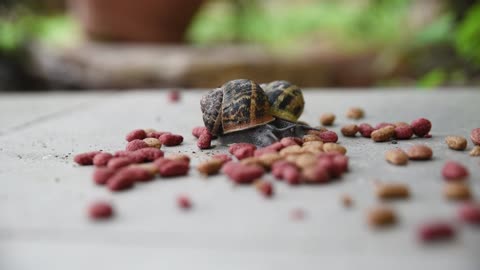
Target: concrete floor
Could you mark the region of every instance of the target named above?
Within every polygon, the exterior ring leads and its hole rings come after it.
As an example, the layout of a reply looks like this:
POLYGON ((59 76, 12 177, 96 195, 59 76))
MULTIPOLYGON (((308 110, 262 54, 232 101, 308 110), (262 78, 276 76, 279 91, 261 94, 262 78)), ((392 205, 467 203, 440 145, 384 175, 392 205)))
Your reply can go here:
POLYGON ((55 92, 32 94, 0 94, 0 179, 3 185, 0 191, 0 269, 182 269, 480 269, 480 230, 455 222, 455 211, 458 205, 443 199, 440 170, 446 160, 459 160, 471 170, 470 182, 475 195, 480 196, 480 158, 469 157, 468 151, 459 152, 448 149, 443 141, 445 136, 454 134, 468 136, 472 128, 480 127, 480 91, 471 89, 456 89, 433 91, 421 91, 410 89, 387 90, 305 91, 307 105, 302 119, 315 125, 321 112, 333 112, 337 114, 336 124, 332 129, 339 132, 341 125, 352 122, 343 116, 349 106, 362 106, 366 111, 366 118, 360 121, 370 123, 402 121, 408 122, 419 117, 429 118, 433 122, 432 138, 400 141, 396 145, 389 143, 373 143, 370 139, 340 137, 339 142, 347 147, 352 169, 340 181, 328 185, 291 187, 275 181, 276 195, 272 200, 264 200, 252 187, 234 187, 223 175, 204 179, 194 170, 185 178, 168 181, 159 179, 150 183, 136 185, 132 191, 114 194, 92 183, 92 167, 79 167, 72 162, 72 154, 97 149, 112 151, 125 148, 124 134, 133 129, 151 127, 183 134, 186 140, 180 147, 164 148, 167 154, 181 152, 191 155, 193 166, 213 153, 226 152, 224 147, 199 152, 190 133, 193 126, 202 124, 199 107, 200 91, 186 91, 178 104, 167 104, 165 91, 101 92, 75 93, 55 92), (400 221, 397 226, 383 230, 373 230, 366 225, 365 211, 377 203, 371 182, 376 179, 403 182, 410 185, 413 195, 408 201, 389 202, 397 211, 400 221), (415 229, 418 224, 435 219, 452 220, 459 231, 455 241, 429 245, 420 244, 415 239, 415 229), (396 167, 384 162, 384 151, 396 147, 404 148, 417 143, 425 143, 434 149, 434 160, 425 162, 411 162, 407 167, 396 167), (112 221, 99 223, 89 222, 85 212, 89 203, 98 198, 113 202, 118 214, 112 221), (180 212, 175 205, 175 197, 182 192, 190 195, 195 207, 188 213, 180 212), (356 203, 352 210, 343 209, 339 202, 339 196, 344 193, 351 194, 356 203), (306 219, 293 222, 289 217, 291 211, 298 208, 305 209, 306 219))

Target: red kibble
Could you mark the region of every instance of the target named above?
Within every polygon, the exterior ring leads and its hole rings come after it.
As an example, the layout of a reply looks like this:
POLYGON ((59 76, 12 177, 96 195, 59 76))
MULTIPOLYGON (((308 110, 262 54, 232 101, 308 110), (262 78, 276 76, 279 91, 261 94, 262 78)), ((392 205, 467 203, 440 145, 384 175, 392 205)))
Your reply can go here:
POLYGON ((149 147, 147 143, 142 140, 136 139, 131 141, 127 144, 126 149, 128 151, 135 151, 140 149, 149 147))
POLYGON ((315 184, 318 183, 325 183, 330 181, 330 177, 329 173, 324 167, 319 166, 315 166, 304 169, 302 173, 303 182, 315 184))
POLYGON ((109 203, 105 202, 95 202, 89 206, 88 213, 89 217, 94 220, 107 219, 113 216, 113 209, 112 207, 109 203))
POLYGON ((461 220, 467 223, 478 225, 480 225, 480 204, 476 203, 466 203, 458 208, 457 214, 460 220, 461 220))
POLYGON ((372 126, 366 123, 363 123, 359 125, 359 130, 360 134, 364 137, 369 138, 371 137, 371 133, 375 130, 372 126))
POLYGON ((131 155, 132 153, 131 151, 123 150, 119 150, 121 151, 116 151, 113 156, 116 157, 127 157, 131 155))
POLYGON ((172 103, 175 103, 179 101, 180 99, 180 91, 175 89, 176 90, 170 90, 168 93, 168 101, 172 103))
POLYGON ((349 159, 347 156, 341 155, 337 155, 333 157, 333 161, 336 167, 343 173, 348 171, 349 159))
POLYGON ((383 122, 380 123, 375 126, 375 130, 385 127, 390 126, 395 127, 395 125, 391 123, 383 122))
POLYGON ((278 152, 274 149, 267 147, 263 147, 265 148, 260 148, 255 150, 254 152, 254 156, 257 157, 259 157, 265 154, 273 153, 277 153, 278 152))
POLYGON ((192 131, 192 135, 197 138, 198 138, 204 133, 209 133, 208 129, 206 127, 202 126, 196 126, 198 127, 194 127, 192 131))
POLYGON ((110 159, 108 163, 107 162, 107 167, 113 169, 118 169, 129 165, 133 163, 133 159, 129 157, 117 157, 119 158, 114 158, 110 159))
POLYGON ((273 185, 269 182, 265 181, 261 181, 255 185, 257 190, 265 197, 269 198, 273 196, 274 192, 274 190, 273 185))
POLYGON ((114 169, 104 167, 102 168, 98 168, 94 171, 93 175, 93 179, 95 183, 99 185, 103 185, 106 184, 109 179, 115 174, 116 170, 114 169))
POLYGON ((284 160, 280 160, 275 162, 271 165, 271 172, 273 176, 280 180, 283 180, 284 178, 283 171, 284 173, 285 168, 290 167, 297 168, 296 165, 288 161, 284 160))
POLYGON ((413 135, 413 129, 409 126, 405 125, 403 126, 397 126, 394 131, 395 133, 395 138, 399 140, 405 140, 410 139, 413 135))
POLYGON ((118 172, 107 181, 107 186, 110 190, 115 192, 118 191, 126 190, 133 187, 135 181, 131 179, 131 176, 127 174, 118 172))
POLYGON ((147 136, 146 132, 142 129, 137 129, 130 132, 126 135, 126 140, 129 142, 138 139, 138 140, 142 140, 146 138, 147 136))
POLYGON ((192 206, 192 204, 190 198, 185 195, 181 195, 177 197, 177 204, 179 208, 186 210, 190 209, 192 206))
POLYGON ((476 128, 472 130, 470 134, 471 141, 476 145, 480 145, 480 128, 476 128))
POLYGON ((236 144, 232 144, 229 148, 229 153, 233 155, 236 150, 243 148, 251 148, 253 153, 254 150, 256 150, 256 146, 252 144, 248 143, 234 143, 236 144))
POLYGON ((154 131, 150 131, 146 133, 146 138, 154 138, 159 139, 160 137, 161 136, 165 134, 171 134, 170 132, 154 131))
POLYGON ((95 155, 93 159, 93 164, 98 167, 102 167, 107 165, 108 161, 113 158, 113 155, 109 153, 100 153, 96 155, 95 155))
POLYGON ((446 162, 442 170, 442 174, 444 178, 445 179, 450 181, 461 180, 466 179, 469 175, 469 173, 466 167, 465 167, 461 164, 457 162, 451 161, 447 161, 449 162, 446 162))
POLYGON ((453 227, 448 223, 442 222, 435 222, 431 223, 428 223, 421 226, 419 228, 417 232, 417 237, 418 235, 419 240, 426 242, 430 242, 432 241, 449 239, 454 237, 455 236, 455 232, 453 227))
POLYGON ((330 142, 334 143, 338 141, 338 136, 335 132, 331 131, 326 131, 324 132, 323 132, 318 135, 322 141, 326 143, 330 142))
POLYGON ((200 134, 198 141, 197 140, 197 145, 199 149, 207 149, 211 148, 212 135, 208 132, 207 132, 200 134))
POLYGON ((226 162, 232 161, 232 158, 226 154, 217 154, 213 156, 212 155, 212 159, 216 159, 221 160, 223 164, 228 163, 226 162))
POLYGON ((286 147, 294 145, 300 145, 300 147, 303 143, 303 140, 301 138, 293 137, 285 137, 280 140, 280 144, 281 143, 283 147, 286 147))
POLYGON ((240 148, 235 150, 233 153, 233 154, 237 159, 241 160, 246 158, 251 157, 254 155, 254 149, 249 147, 243 147, 245 148, 240 148))
POLYGON ((233 181, 238 184, 249 184, 259 178, 264 174, 264 170, 262 167, 255 165, 246 165, 239 163, 229 162, 223 166, 222 171, 233 181))
POLYGON ((164 152, 159 149, 155 148, 141 148, 143 149, 136 150, 133 154, 136 163, 145 162, 150 162, 160 158, 164 156, 164 152))
POLYGON ((325 158, 320 158, 317 163, 316 166, 319 167, 328 172, 328 175, 333 178, 335 178, 340 177, 343 172, 342 168, 336 165, 332 158, 328 157, 323 157, 325 158))
POLYGON ((89 152, 78 154, 74 157, 74 161, 78 164, 83 166, 88 165, 92 165, 94 157, 98 154, 102 152, 98 151, 91 151, 93 152, 89 152))
POLYGON ((428 119, 422 118, 420 118, 413 121, 412 120, 411 126, 415 135, 419 137, 423 137, 429 133, 431 129, 432 125, 430 121, 428 119))
POLYGON ((183 141, 183 136, 174 134, 164 134, 158 138, 163 145, 168 146, 175 146, 180 145, 183 141))
POLYGON ((293 166, 287 166, 283 168, 282 174, 282 178, 290 185, 299 185, 301 182, 301 173, 299 169, 295 166, 291 165, 293 166))
POLYGON ((122 169, 117 173, 128 179, 134 182, 144 182, 149 181, 153 179, 153 174, 147 170, 143 168, 137 167, 127 167, 122 169))
POLYGON ((189 168, 189 164, 182 160, 167 160, 167 162, 163 161, 162 160, 162 164, 158 163, 155 163, 157 166, 160 165, 158 168, 159 168, 159 174, 163 177, 168 177, 183 176, 188 174, 189 168))

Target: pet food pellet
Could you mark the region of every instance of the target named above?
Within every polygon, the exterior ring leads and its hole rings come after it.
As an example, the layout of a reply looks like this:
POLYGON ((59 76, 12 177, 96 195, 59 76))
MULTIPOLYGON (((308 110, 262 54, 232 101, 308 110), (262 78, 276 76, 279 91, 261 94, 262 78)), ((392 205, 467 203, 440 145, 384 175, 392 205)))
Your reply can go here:
POLYGON ((147 137, 147 133, 142 129, 135 129, 128 133, 125 138, 127 142, 138 139, 138 140, 142 140, 146 138, 147 137))
POLYGON ((320 116, 320 123, 325 126, 329 126, 333 125, 334 122, 336 117, 335 118, 335 114, 331 113, 325 113, 320 116))
POLYGON ((470 156, 480 156, 480 146, 474 146, 474 147, 469 153, 470 156))
POLYGON ((162 164, 159 168, 159 172, 160 176, 165 177, 170 177, 183 176, 188 174, 189 168, 189 164, 182 160, 170 160, 162 164))
POLYGON ((159 137, 160 143, 166 146, 175 146, 180 145, 183 141, 183 136, 175 134, 163 134, 163 135, 159 137))
POLYGON ((161 141, 159 139, 155 138, 146 138, 142 140, 146 143, 148 147, 160 149, 162 145, 161 141))
POLYGON ((107 185, 108 189, 114 192, 121 191, 129 189, 133 187, 135 181, 131 179, 129 175, 125 174, 116 173, 116 174, 109 179, 108 178, 107 185))
POLYGON ((420 118, 413 121, 412 120, 411 126, 415 135, 419 137, 425 137, 430 131, 432 126, 431 122, 427 119, 423 118, 420 118))
POLYGON ((399 183, 381 183, 376 186, 376 194, 379 199, 404 199, 409 197, 410 195, 409 189, 407 185, 399 183))
POLYGON ((148 162, 155 161, 155 160, 164 156, 164 152, 157 148, 143 148, 133 152, 133 155, 136 155, 138 159, 139 162, 136 163, 144 162, 148 162))
POLYGON ((264 168, 270 169, 272 165, 273 164, 277 161, 278 161, 284 158, 278 153, 277 152, 271 153, 264 154, 258 157, 264 168))
POLYGON ((154 138, 159 139, 160 137, 161 136, 165 134, 171 134, 171 132, 158 131, 152 130, 154 131, 150 131, 146 132, 146 137, 149 138, 154 138))
POLYGON ((255 149, 256 151, 256 146, 252 144, 248 143, 234 143, 236 144, 232 144, 229 148, 229 153, 233 155, 236 150, 243 148, 248 148, 252 149, 252 153, 255 149))
POLYGON ((339 153, 343 155, 345 155, 347 151, 347 149, 343 146, 339 144, 335 143, 325 143, 323 146, 323 150, 326 152, 334 152, 339 153))
POLYGON ((361 135, 366 138, 370 138, 372 133, 375 129, 370 125, 366 123, 363 123, 359 125, 358 129, 361 135))
POLYGON ((147 143, 145 141, 137 139, 131 141, 127 144, 126 149, 128 151, 135 151, 140 149, 149 147, 147 143))
POLYGON ((316 141, 321 141, 321 138, 319 136, 311 134, 307 134, 302 137, 304 144, 305 142, 316 141))
POLYGON ((462 151, 466 149, 467 145, 467 139, 461 136, 447 136, 445 139, 446 144, 447 144, 450 149, 462 151))
POLYGON ((457 214, 458 218, 464 222, 471 224, 480 225, 480 204, 478 203, 470 202, 464 204, 458 208, 457 214))
POLYGON ((168 101, 172 103, 175 103, 179 101, 180 99, 180 91, 175 89, 176 90, 170 90, 168 93, 168 101))
POLYGON ((425 145, 413 145, 407 150, 407 154, 410 160, 429 160, 432 158, 433 152, 431 148, 425 145))
POLYGON ((395 224, 397 220, 396 215, 393 209, 389 207, 385 206, 378 206, 374 208, 373 208, 368 211, 367 218, 369 225, 373 227, 381 227, 390 226, 395 224))
POLYGON ((274 193, 274 189, 272 183, 265 181, 260 180, 255 183, 255 187, 260 194, 267 198, 271 198, 272 197, 274 193))
POLYGON ((177 205, 180 209, 187 210, 192 208, 192 203, 189 197, 185 195, 179 195, 176 200, 177 204, 177 205))
POLYGON ((211 148, 212 135, 208 132, 205 132, 200 135, 198 140, 197 143, 197 147, 200 149, 207 149, 211 148))
POLYGON ((330 181, 330 176, 328 172, 324 167, 320 166, 314 166, 304 169, 302 172, 302 178, 304 182, 309 184, 326 183, 330 181))
POLYGON ((362 108, 356 107, 352 107, 348 109, 346 115, 347 118, 356 119, 356 120, 360 119, 364 117, 364 110, 362 108))
POLYGON ((472 130, 470 134, 471 141, 472 141, 474 145, 480 145, 480 128, 476 128, 472 130))
POLYGON ((395 127, 394 129, 393 125, 388 125, 384 127, 383 127, 372 132, 371 135, 372 140, 376 142, 383 142, 388 141, 393 137, 395 132, 394 133, 395 127))
POLYGON ((446 180, 451 181, 455 181, 462 180, 468 177, 469 173, 466 167, 459 163, 454 161, 447 161, 443 167, 442 170, 442 175, 446 180))
POLYGON ((396 165, 406 165, 408 162, 409 158, 407 154, 402 150, 397 148, 398 149, 393 149, 386 152, 385 155, 385 159, 390 163, 396 165))
POLYGON ((355 137, 357 132, 358 132, 358 126, 355 124, 349 124, 347 125, 346 125, 341 128, 341 132, 344 136, 349 137, 355 137))
POLYGON ((353 205, 353 200, 351 196, 347 194, 343 194, 340 198, 341 204, 346 208, 351 208, 353 205))
POLYGON ((299 138, 295 137, 285 137, 280 140, 280 144, 281 143, 283 147, 286 147, 294 145, 300 145, 300 147, 303 143, 303 140, 299 138))
POLYGON ((83 166, 88 165, 93 165, 93 160, 96 155, 102 152, 98 151, 91 151, 93 152, 89 152, 78 154, 74 157, 74 161, 78 164, 83 166))
POLYGON ((302 147, 301 147, 298 145, 294 145, 286 147, 281 150, 280 150, 279 154, 282 156, 293 155, 297 155, 302 153, 302 147))
POLYGON ((394 130, 394 135, 396 139, 401 140, 406 140, 410 139, 413 135, 413 130, 408 124, 406 125, 400 125, 399 127, 397 124, 394 130))
POLYGON ((114 169, 104 167, 95 169, 93 175, 93 179, 95 183, 99 185, 103 185, 107 183, 107 182, 116 172, 116 170, 114 169))
POLYGON ((390 126, 394 128, 395 128, 395 125, 391 123, 383 122, 380 123, 375 126, 375 130, 377 130, 385 127, 390 126))
POLYGON ((196 126, 198 127, 194 127, 192 131, 192 135, 197 138, 198 138, 204 133, 209 133, 207 128, 203 126, 196 126))
POLYGON ((228 162, 232 160, 232 158, 226 154, 217 154, 213 156, 212 155, 212 159, 217 159, 222 161, 222 164, 226 164, 224 163, 228 162))
POLYGON ((446 183, 443 192, 446 199, 458 201, 461 200, 467 200, 471 199, 472 196, 469 188, 468 185, 462 182, 454 182, 450 183, 446 183))
POLYGON ((110 159, 108 163, 107 162, 107 167, 113 169, 118 169, 129 165, 133 163, 134 163, 132 158, 128 157, 117 157, 119 158, 114 158, 110 159))
POLYGON ((112 217, 114 212, 112 207, 110 203, 106 202, 96 202, 92 204, 91 204, 88 209, 88 214, 91 219, 96 220, 102 220, 107 219, 112 217))
POLYGON ((427 242, 431 242, 441 240, 445 240, 453 238, 455 235, 455 231, 453 227, 448 223, 440 221, 432 222, 423 224, 418 228, 417 232, 417 236, 420 241, 427 242))
POLYGON ((105 153, 103 152, 94 156, 93 161, 93 165, 97 166, 98 167, 103 167, 107 165, 108 162, 112 157, 113 159, 113 155, 109 153, 105 153))
POLYGON ((331 131, 327 131, 320 133, 320 135, 319 136, 322 142, 323 141, 325 143, 331 142, 334 143, 338 141, 338 136, 335 132, 331 131))
POLYGON ((214 175, 218 173, 223 165, 224 162, 222 160, 213 158, 209 160, 201 163, 197 166, 197 171, 202 174, 207 176, 212 175, 214 175))

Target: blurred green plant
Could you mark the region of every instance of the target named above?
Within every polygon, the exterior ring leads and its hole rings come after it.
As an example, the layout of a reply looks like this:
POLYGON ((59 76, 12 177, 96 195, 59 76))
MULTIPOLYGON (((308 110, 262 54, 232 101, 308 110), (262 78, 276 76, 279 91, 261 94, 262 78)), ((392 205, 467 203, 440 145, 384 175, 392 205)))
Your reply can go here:
POLYGON ((454 42, 457 52, 463 57, 478 67, 480 67, 480 3, 476 3, 468 12, 465 18, 458 26, 457 30, 455 34, 455 42, 454 42))

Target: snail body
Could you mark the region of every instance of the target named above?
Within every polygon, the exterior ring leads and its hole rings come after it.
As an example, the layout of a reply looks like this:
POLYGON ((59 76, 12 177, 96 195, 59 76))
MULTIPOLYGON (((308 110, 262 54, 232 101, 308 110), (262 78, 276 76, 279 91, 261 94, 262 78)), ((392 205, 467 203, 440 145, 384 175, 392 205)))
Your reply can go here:
POLYGON ((302 136, 309 130, 314 128, 296 122, 302 111, 304 106, 303 97, 300 90, 283 81, 278 82, 273 82, 266 87, 270 96, 256 83, 250 80, 242 79, 226 82, 222 87, 213 90, 203 96, 200 102, 204 123, 206 127, 213 135, 217 135, 221 144, 227 144, 241 142, 247 142, 255 144, 259 146, 266 146, 284 137, 293 136, 302 136), (289 89, 283 94, 279 89, 289 89), (300 99, 296 89, 300 92, 300 99), (296 102, 293 106, 290 102, 296 102))

